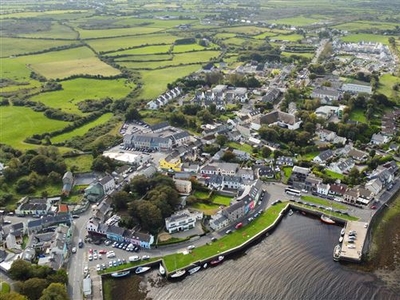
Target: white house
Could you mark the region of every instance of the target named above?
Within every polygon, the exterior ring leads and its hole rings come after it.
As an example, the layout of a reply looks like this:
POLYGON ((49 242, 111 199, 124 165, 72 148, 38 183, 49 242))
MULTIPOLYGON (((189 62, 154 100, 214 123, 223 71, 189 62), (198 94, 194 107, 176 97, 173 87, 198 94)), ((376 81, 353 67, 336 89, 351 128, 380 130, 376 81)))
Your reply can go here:
POLYGON ((388 143, 390 140, 391 139, 387 136, 380 133, 375 133, 377 134, 373 134, 371 138, 371 144, 379 145, 388 143))
POLYGON ((365 188, 374 194, 375 196, 382 190, 383 186, 381 181, 377 178, 369 181, 365 184, 365 188))
POLYGON ((354 84, 348 83, 344 83, 346 84, 343 84, 341 89, 346 92, 357 93, 365 93, 372 94, 372 90, 371 86, 367 85, 354 84))
POLYGON ((181 231, 185 231, 194 228, 197 220, 202 220, 203 216, 203 213, 198 211, 194 212, 190 212, 186 209, 187 210, 183 210, 175 212, 174 214, 169 217, 165 219, 166 231, 167 229, 169 233, 173 233, 181 231))
POLYGON ((317 189, 317 193, 319 193, 319 194, 327 196, 329 192, 330 188, 330 185, 328 184, 324 184, 320 183, 319 185, 318 183, 317 189))
POLYGON ((115 182, 114 178, 110 175, 106 175, 106 176, 100 179, 99 182, 103 188, 105 194, 111 194, 111 193, 115 188, 115 182))

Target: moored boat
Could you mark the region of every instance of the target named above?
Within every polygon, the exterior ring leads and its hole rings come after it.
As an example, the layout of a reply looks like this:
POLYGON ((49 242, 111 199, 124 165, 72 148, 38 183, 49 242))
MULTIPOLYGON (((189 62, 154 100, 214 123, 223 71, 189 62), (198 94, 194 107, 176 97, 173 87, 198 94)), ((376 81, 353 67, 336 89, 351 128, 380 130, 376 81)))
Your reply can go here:
POLYGON ((343 241, 343 237, 342 235, 339 239, 339 243, 342 243, 343 241))
POLYGON ((162 275, 165 275, 166 273, 166 271, 162 264, 160 263, 159 269, 159 273, 162 275))
POLYGON ((289 216, 292 216, 294 212, 293 211, 291 208, 289 211, 289 216))
POLYGON ((334 247, 333 256, 333 260, 335 261, 339 261, 340 256, 341 252, 341 245, 339 244, 334 247))
POLYGON ((345 232, 345 228, 342 228, 341 232, 341 236, 344 236, 345 232))
POLYGON ((172 278, 177 278, 181 277, 186 274, 186 271, 184 270, 180 270, 170 276, 172 278))
POLYGON ((136 274, 140 274, 145 272, 151 269, 151 267, 138 267, 135 271, 136 274))
POLYGON ((204 270, 205 269, 208 267, 208 263, 204 263, 203 266, 204 270))
POLYGON ((220 255, 222 256, 218 256, 218 258, 214 260, 213 260, 209 263, 212 265, 216 265, 223 261, 224 260, 224 256, 220 255))
POLYGON ((188 273, 191 275, 197 272, 201 269, 201 266, 198 266, 194 267, 188 270, 188 273))
POLYGON ((111 274, 111 276, 116 278, 121 277, 128 276, 126 275, 130 274, 130 271, 118 271, 120 272, 115 272, 111 274))
POLYGON ((330 218, 329 217, 325 215, 321 215, 321 221, 327 224, 335 224, 335 221, 330 218))

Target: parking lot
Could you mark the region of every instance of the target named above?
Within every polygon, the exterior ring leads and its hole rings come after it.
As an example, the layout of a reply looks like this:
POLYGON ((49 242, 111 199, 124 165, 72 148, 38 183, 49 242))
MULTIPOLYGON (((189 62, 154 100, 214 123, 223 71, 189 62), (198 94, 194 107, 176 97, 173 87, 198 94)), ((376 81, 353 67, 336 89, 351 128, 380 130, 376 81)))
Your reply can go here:
POLYGON ((133 262, 132 258, 135 257, 135 261, 142 260, 146 260, 150 258, 150 252, 146 249, 139 249, 137 246, 136 252, 134 247, 128 248, 128 243, 118 243, 121 248, 115 245, 116 243, 112 243, 107 245, 104 243, 97 245, 89 243, 85 243, 84 248, 78 248, 77 251, 84 251, 84 267, 83 271, 84 275, 85 275, 91 271, 96 270, 96 271, 106 269, 112 266, 116 266, 130 262, 129 257, 133 262))

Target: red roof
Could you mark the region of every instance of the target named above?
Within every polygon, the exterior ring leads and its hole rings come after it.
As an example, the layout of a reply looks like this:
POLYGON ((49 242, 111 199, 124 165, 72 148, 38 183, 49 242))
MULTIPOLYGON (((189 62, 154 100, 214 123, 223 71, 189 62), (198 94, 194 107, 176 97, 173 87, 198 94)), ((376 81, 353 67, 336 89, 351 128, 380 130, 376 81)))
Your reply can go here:
POLYGON ((67 213, 69 212, 68 205, 64 204, 60 204, 58 207, 58 213, 67 213))

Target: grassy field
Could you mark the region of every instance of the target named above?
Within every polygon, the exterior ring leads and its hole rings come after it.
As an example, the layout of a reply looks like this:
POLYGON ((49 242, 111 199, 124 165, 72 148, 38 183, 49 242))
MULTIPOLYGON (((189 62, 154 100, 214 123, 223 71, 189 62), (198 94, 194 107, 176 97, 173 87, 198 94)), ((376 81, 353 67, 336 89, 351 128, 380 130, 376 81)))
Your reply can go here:
POLYGON ((284 175, 287 179, 289 179, 292 173, 292 171, 293 167, 285 166, 287 167, 284 167, 282 168, 284 175))
POLYGON ((141 71, 142 78, 144 85, 143 91, 141 97, 145 99, 151 99, 155 98, 165 91, 167 87, 167 84, 172 82, 181 77, 186 76, 200 69, 199 65, 191 65, 187 66, 184 66, 164 69, 147 71, 141 71))
POLYGON ((41 112, 35 112, 29 108, 23 107, 7 106, 9 107, 1 107, 0 112, 0 143, 4 143, 12 146, 18 149, 27 149, 36 148, 39 146, 24 143, 23 140, 28 137, 38 132, 38 134, 52 131, 60 129, 66 126, 68 123, 66 122, 48 119, 41 112))
POLYGON ((294 26, 304 26, 309 25, 322 21, 320 18, 316 19, 304 16, 300 16, 296 17, 290 18, 286 18, 271 20, 271 22, 278 24, 288 24, 294 26))
POLYGON ((346 206, 337 202, 332 201, 319 198, 307 195, 303 196, 301 196, 301 199, 310 203, 312 203, 320 205, 327 207, 331 207, 337 209, 346 210, 347 208, 346 206))
POLYGON ((197 191, 195 191, 194 194, 194 196, 198 198, 199 199, 207 199, 209 196, 209 192, 197 191))
POLYGON ((128 35, 133 36, 143 34, 148 34, 164 30, 163 28, 151 27, 134 27, 132 28, 115 28, 111 29, 93 30, 87 30, 79 29, 79 31, 81 38, 85 39, 89 39, 107 37, 128 36, 128 35))
POLYGON ((32 101, 39 101, 50 107, 59 108, 67 112, 81 114, 83 113, 78 108, 76 104, 86 99, 102 99, 107 97, 111 97, 111 99, 118 99, 127 95, 135 86, 133 83, 127 84, 124 79, 105 80, 96 79, 78 78, 62 82, 63 90, 48 92, 32 97, 32 101))
POLYGON ((350 114, 350 118, 351 120, 363 123, 367 123, 367 120, 362 109, 354 109, 350 114))
MULTIPOLYGON (((181 53, 191 51, 199 51, 204 50, 212 47, 205 47, 201 46, 198 44, 189 44, 185 45, 175 45, 173 49, 173 53, 181 53)), ((216 47, 218 47, 217 45, 216 47)))
POLYGON ((101 116, 97 119, 74 130, 51 138, 51 142, 54 144, 55 143, 59 143, 67 140, 73 137, 77 136, 81 136, 88 132, 91 129, 98 125, 103 124, 109 120, 110 120, 113 115, 112 113, 108 113, 101 116))
POLYGON ((199 52, 191 52, 175 54, 172 61, 170 60, 161 61, 139 62, 119 62, 120 65, 133 69, 141 69, 145 68, 156 69, 160 67, 171 66, 177 66, 183 64, 204 63, 208 62, 212 58, 216 58, 221 53, 218 51, 201 51, 199 52))
POLYGON ((345 178, 346 177, 342 174, 337 173, 327 169, 325 171, 326 175, 327 175, 331 178, 335 179, 339 179, 341 180, 345 178))
POLYGON ((165 60, 165 61, 169 60, 172 61, 173 57, 173 55, 169 54, 153 54, 155 55, 150 54, 148 55, 133 55, 119 58, 115 58, 115 62, 116 62, 119 64, 126 62, 133 61, 160 61, 165 60))
POLYGON ((390 74, 383 74, 379 79, 379 85, 378 92, 383 94, 390 98, 396 99, 395 98, 400 95, 400 92, 397 91, 397 92, 393 90, 393 86, 397 83, 400 84, 400 78, 392 75, 390 74))
POLYGON ((315 54, 314 53, 302 52, 281 52, 281 55, 285 57, 289 57, 293 55, 299 56, 307 58, 313 58, 315 54))
POLYGON ((299 160, 303 160, 310 161, 318 155, 319 155, 320 152, 319 151, 315 151, 313 152, 312 152, 302 155, 298 157, 299 160))
POLYGON ((237 35, 234 33, 218 33, 213 36, 217 39, 222 39, 222 40, 235 37, 237 35))
POLYGON ((6 282, 1 282, 0 287, 0 292, 1 294, 5 294, 10 292, 10 285, 6 282))
POLYGON ((233 197, 226 196, 214 194, 212 197, 212 200, 214 204, 220 205, 229 206, 233 197))
POLYGON ((93 156, 90 154, 84 154, 86 155, 82 155, 74 157, 64 158, 64 160, 69 170, 72 167, 78 168, 75 171, 79 173, 89 172, 91 171, 91 167, 93 160, 93 156))
POLYGON ((294 42, 299 40, 303 39, 303 36, 298 34, 291 34, 289 35, 279 35, 272 37, 271 36, 271 40, 278 40, 294 42))
POLYGON ((155 42, 169 44, 173 43, 179 38, 170 34, 167 33, 163 34, 152 34, 135 36, 121 37, 102 39, 90 40, 86 42, 98 52, 105 51, 110 51, 129 48, 130 47, 145 45, 151 45, 155 43, 155 42))
POLYGON ((1 37, 1 57, 8 57, 14 55, 31 53, 44 50, 49 48, 63 46, 72 44, 74 42, 68 41, 45 40, 37 39, 27 39, 13 38, 1 37))
POLYGON ((32 38, 45 38, 60 39, 58 38, 65 39, 69 39, 74 40, 78 38, 78 34, 70 28, 64 25, 57 22, 52 22, 50 30, 30 33, 19 34, 19 36, 23 37, 32 38))
POLYGON ((216 214, 219 209, 220 209, 219 205, 215 204, 214 204, 197 203, 191 207, 201 211, 206 215, 211 215, 216 214))
POLYGON ((129 55, 143 55, 154 54, 167 53, 171 47, 171 46, 172 45, 169 44, 165 45, 156 45, 143 47, 131 49, 120 51, 109 53, 106 55, 108 56, 129 55))
POLYGON ((251 145, 245 144, 240 144, 236 142, 230 142, 226 145, 232 148, 247 152, 248 153, 252 154, 253 153, 252 151, 253 149, 251 145))
POLYGON ((227 32, 228 33, 234 33, 250 35, 258 35, 269 30, 266 28, 262 28, 254 26, 246 26, 244 23, 242 26, 228 27, 223 29, 223 33, 227 32))
POLYGON ((50 79, 63 78, 73 75, 81 74, 96 75, 111 76, 120 74, 120 71, 110 66, 98 59, 90 49, 86 47, 77 48, 34 55, 19 57, 14 59, 27 65, 32 70, 50 79))
POLYGON ((342 37, 341 38, 342 41, 347 42, 363 42, 361 41, 370 42, 378 42, 387 45, 389 44, 388 40, 390 36, 379 35, 369 34, 363 34, 359 33, 361 34, 352 34, 342 37))
POLYGON ((335 28, 352 32, 355 32, 361 30, 369 30, 373 29, 380 30, 394 29, 397 24, 393 23, 383 22, 377 22, 369 21, 367 22, 363 21, 360 21, 356 22, 351 22, 333 26, 335 28))
MULTIPOLYGON (((30 74, 31 72, 24 62, 20 60, 13 58, 2 58, 0 62, 1 64, 1 73, 3 78, 8 78, 20 83, 24 82, 29 84, 29 86, 22 86, 22 88, 26 88, 30 86, 32 87, 36 86, 40 86, 40 83, 37 82, 30 79, 30 74)), ((21 88, 21 86, 18 87, 21 88)))

